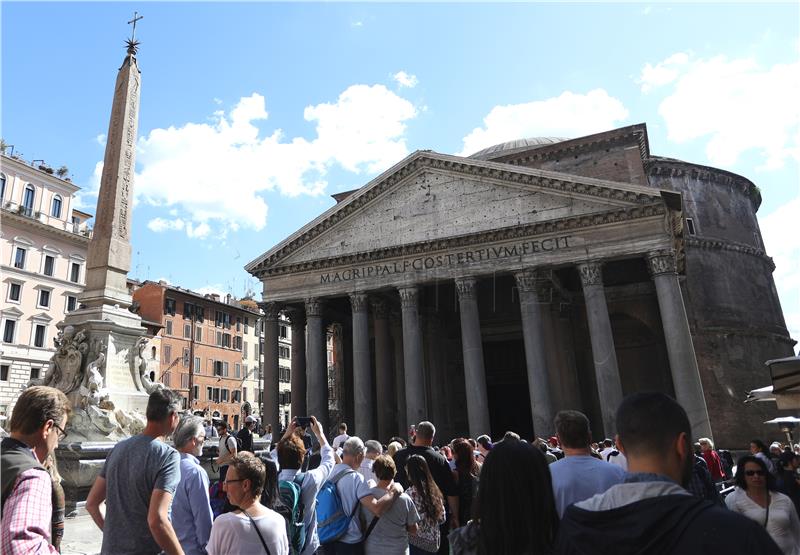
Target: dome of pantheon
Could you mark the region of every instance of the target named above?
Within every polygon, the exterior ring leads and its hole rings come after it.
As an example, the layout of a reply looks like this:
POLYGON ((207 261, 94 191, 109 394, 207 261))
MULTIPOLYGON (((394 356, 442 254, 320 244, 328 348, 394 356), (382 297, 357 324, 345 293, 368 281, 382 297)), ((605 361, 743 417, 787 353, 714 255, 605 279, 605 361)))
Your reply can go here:
POLYGON ((506 156, 514 153, 537 148, 568 140, 567 138, 557 137, 532 137, 530 138, 516 139, 491 146, 481 150, 469 156, 469 158, 483 160, 491 160, 506 156))

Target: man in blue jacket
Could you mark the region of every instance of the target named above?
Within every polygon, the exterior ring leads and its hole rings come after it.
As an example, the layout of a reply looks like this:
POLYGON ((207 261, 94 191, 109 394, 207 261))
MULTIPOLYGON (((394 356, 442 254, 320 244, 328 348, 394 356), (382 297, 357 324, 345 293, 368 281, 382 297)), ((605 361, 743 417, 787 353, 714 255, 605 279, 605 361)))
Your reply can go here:
POLYGON ((565 554, 601 553, 654 555, 671 554, 768 554, 780 555, 781 551, 761 526, 754 521, 690 494, 683 487, 690 478, 694 461, 689 420, 683 408, 673 399, 661 393, 638 393, 625 398, 618 409, 616 419, 618 434, 616 444, 628 458, 629 472, 623 483, 613 486, 606 491, 567 508, 559 530, 556 553, 565 554))

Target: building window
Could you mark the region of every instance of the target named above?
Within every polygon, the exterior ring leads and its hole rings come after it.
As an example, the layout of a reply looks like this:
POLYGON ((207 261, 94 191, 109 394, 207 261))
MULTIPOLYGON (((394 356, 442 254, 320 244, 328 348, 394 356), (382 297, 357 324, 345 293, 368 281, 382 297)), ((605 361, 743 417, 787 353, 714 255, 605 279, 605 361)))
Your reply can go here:
POLYGON ((242 354, 242 358, 246 360, 248 358, 247 354, 248 356, 247 350, 248 352, 248 346, 247 342, 243 342, 242 354))
POLYGON ((694 223, 692 218, 686 218, 687 230, 690 236, 691 235, 696 235, 696 232, 694 223))
POLYGON ((170 363, 171 361, 171 346, 166 344, 163 348, 164 360, 162 360, 166 363, 170 363))
POLYGON ((157 350, 155 346, 151 347, 151 359, 154 360, 156 359, 157 354, 157 350))
POLYGON ((20 302, 21 296, 21 284, 17 283, 11 282, 8 288, 8 294, 7 298, 9 302, 20 302))
POLYGON ((236 320, 236 328, 235 326, 236 332, 240 332, 241 330, 241 328, 242 322, 240 317, 237 317, 236 320))
POLYGON ((212 391, 212 399, 213 401, 218 403, 220 400, 220 388, 219 388, 214 387, 212 391))
POLYGON ((33 343, 35 347, 39 348, 43 348, 45 346, 46 330, 46 326, 41 324, 36 324, 34 328, 34 339, 33 343))
POLYGON ((223 369, 223 365, 222 361, 214 361, 213 363, 214 371, 214 375, 220 377, 222 377, 223 369))
POLYGON ((213 390, 210 386, 206 388, 206 391, 207 395, 206 400, 211 401, 212 399, 213 394, 213 390))
POLYGON ((170 372, 166 372, 162 375, 161 379, 161 383, 168 387, 170 386, 171 373, 170 372))
POLYGON ((202 342, 202 328, 198 326, 196 329, 195 340, 197 342, 202 342))
POLYGON ((0 380, 3 381, 8 381, 9 377, 10 365, 0 365, 0 380))
POLYGON ((75 310, 77 305, 77 300, 76 296, 68 295, 66 298, 66 312, 71 312, 75 310))
POLYGON ((70 281, 74 283, 79 283, 80 275, 80 269, 81 265, 76 262, 72 262, 70 269, 70 281))
POLYGON ((235 363, 235 378, 241 378, 241 364, 239 363, 235 363))
POLYGON ((16 249, 14 263, 14 267, 20 269, 25 269, 25 263, 27 250, 21 247, 17 247, 16 249))
POLYGON ((228 348, 232 347, 231 346, 231 335, 227 333, 223 333, 222 340, 222 346, 228 348))
POLYGON ((223 342, 222 336, 222 332, 218 331, 216 333, 216 345, 218 346, 222 346, 223 342))
POLYGON ((280 325, 279 328, 279 337, 285 340, 288 336, 287 327, 286 325, 280 325))
POLYGON ((196 400, 199 398, 199 386, 197 385, 193 385, 193 399, 196 400))
POLYGON ((279 358, 288 359, 290 358, 290 351, 289 347, 283 346, 279 346, 279 358))
POLYGON ((168 314, 174 316, 176 312, 176 302, 174 299, 166 298, 165 301, 165 309, 164 307, 165 314, 168 314))
POLYGON ((23 201, 23 214, 30 217, 33 213, 33 209, 35 194, 35 190, 32 184, 28 184, 25 188, 24 192, 23 201))
POLYGON ((194 359, 194 363, 193 372, 196 374, 200 374, 201 370, 201 358, 199 357, 195 357, 194 359))
POLYGON ((33 367, 31 367, 30 372, 30 378, 31 380, 35 379, 39 379, 40 377, 41 368, 33 367))
POLYGON ((55 195, 52 200, 51 215, 52 217, 59 218, 61 217, 62 199, 59 195, 55 195))
POLYGON ((227 362, 223 362, 223 367, 222 376, 224 377, 228 377, 229 375, 229 363, 227 362))
POLYGON ((165 335, 171 336, 173 332, 173 324, 171 320, 166 320, 165 325, 165 335))
POLYGON ((227 389, 222 389, 221 392, 221 397, 220 401, 223 402, 228 402, 229 398, 229 390, 227 389))
POLYGON ((39 291, 38 306, 40 308, 50 308, 50 302, 51 290, 47 289, 42 289, 39 291))
POLYGON ((183 365, 185 368, 189 368, 190 362, 190 351, 188 347, 184 347, 183 352, 183 365))
POLYGON ((183 389, 187 389, 188 391, 189 385, 189 374, 181 374, 181 388, 183 389))
POLYGON ((279 367, 279 380, 282 382, 290 382, 290 368, 286 367, 279 367))
POLYGON ((187 339, 191 339, 191 325, 189 324, 185 324, 184 326, 184 330, 183 337, 187 339))
POLYGON ((2 201, 5 195, 6 177, 5 175, 1 174, 0 175, 0 201, 2 201))
POLYGON ((247 392, 247 388, 243 386, 242 391, 242 400, 245 402, 247 402, 248 398, 247 392))
POLYGON ((49 255, 45 255, 44 257, 43 274, 47 276, 53 276, 54 272, 54 268, 55 258, 49 255))

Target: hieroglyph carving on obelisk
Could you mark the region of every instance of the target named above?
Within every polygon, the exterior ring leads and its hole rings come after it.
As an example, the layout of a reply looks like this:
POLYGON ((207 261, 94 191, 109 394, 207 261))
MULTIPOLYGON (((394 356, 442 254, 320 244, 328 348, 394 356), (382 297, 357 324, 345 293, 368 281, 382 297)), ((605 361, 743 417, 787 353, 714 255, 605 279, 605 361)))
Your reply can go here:
POLYGON ((93 236, 88 249, 86 288, 79 301, 88 307, 116 304, 123 308, 130 306, 131 300, 126 284, 131 258, 130 233, 140 88, 141 77, 136 58, 137 43, 132 39, 128 43, 127 55, 118 73, 108 132, 93 236))

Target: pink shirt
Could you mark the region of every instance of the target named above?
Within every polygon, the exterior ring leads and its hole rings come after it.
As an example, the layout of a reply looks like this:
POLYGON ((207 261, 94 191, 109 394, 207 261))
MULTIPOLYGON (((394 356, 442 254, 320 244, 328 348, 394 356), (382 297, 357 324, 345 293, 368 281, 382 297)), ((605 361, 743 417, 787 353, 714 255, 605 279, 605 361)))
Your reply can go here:
POLYGON ((13 489, 4 506, 0 528, 0 552, 4 555, 16 555, 31 554, 42 555, 59 554, 50 542, 50 531, 52 512, 52 483, 50 475, 40 469, 29 469, 19 475, 13 489))

